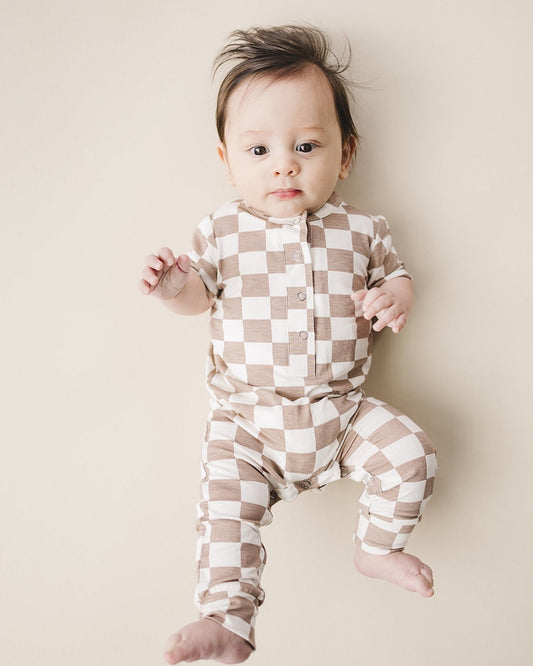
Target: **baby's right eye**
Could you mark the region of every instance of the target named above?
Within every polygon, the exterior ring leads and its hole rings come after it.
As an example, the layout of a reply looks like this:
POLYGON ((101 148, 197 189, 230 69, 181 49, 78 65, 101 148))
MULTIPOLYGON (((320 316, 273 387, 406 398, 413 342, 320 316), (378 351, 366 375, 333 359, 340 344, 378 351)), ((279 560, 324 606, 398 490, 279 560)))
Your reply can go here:
POLYGON ((268 152, 266 147, 262 145, 256 145, 258 146, 253 146, 250 150, 251 153, 255 156, 262 156, 266 154, 268 152))

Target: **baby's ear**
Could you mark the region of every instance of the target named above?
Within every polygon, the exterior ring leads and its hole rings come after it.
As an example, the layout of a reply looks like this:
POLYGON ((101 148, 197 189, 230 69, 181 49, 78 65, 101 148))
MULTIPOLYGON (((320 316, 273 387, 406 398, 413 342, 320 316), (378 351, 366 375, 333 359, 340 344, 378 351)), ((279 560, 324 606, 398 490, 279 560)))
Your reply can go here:
POLYGON ((343 180, 347 178, 350 172, 353 160, 356 152, 357 144, 357 140, 355 136, 350 136, 344 143, 342 153, 341 167, 339 171, 339 179, 343 180))
POLYGON ((227 149, 224 143, 220 142, 217 146, 217 151, 220 158, 225 165, 229 180, 231 186, 234 186, 235 184, 230 166, 227 153, 227 149))

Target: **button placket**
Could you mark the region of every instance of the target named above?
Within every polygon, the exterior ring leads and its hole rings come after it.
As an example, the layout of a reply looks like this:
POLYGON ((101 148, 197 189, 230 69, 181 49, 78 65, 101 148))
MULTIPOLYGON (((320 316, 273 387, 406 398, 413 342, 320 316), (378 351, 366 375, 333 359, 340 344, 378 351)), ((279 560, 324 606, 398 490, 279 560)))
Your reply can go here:
POLYGON ((311 257, 307 241, 307 230, 306 215, 304 214, 298 226, 287 226, 283 228, 283 242, 285 246, 287 296, 287 322, 289 341, 289 365, 291 375, 301 377, 309 376, 314 374, 314 330, 313 295, 311 257), (293 247, 297 243, 301 246, 299 250, 293 247))

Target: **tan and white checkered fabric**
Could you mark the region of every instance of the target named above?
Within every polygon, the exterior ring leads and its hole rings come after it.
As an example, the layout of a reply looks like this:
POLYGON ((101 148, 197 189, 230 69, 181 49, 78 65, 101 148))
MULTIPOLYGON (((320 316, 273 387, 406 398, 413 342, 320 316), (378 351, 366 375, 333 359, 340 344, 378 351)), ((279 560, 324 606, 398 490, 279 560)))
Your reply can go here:
POLYGON ((355 418, 348 428, 339 458, 343 475, 365 484, 365 489, 360 498, 360 517, 354 539, 364 551, 376 554, 384 554, 405 549, 409 534, 420 519, 423 511, 432 494, 434 479, 437 469, 436 453, 428 437, 413 421, 396 409, 376 399, 364 398, 361 402, 355 418))
MULTIPOLYGON (((271 506, 279 499, 272 486, 282 487, 284 473, 272 459, 272 451, 266 443, 252 436, 224 411, 215 411, 210 414, 203 452, 202 500, 199 505, 198 542, 199 581, 196 593, 196 602, 203 616, 214 619, 255 646, 255 623, 257 611, 265 596, 260 584, 266 557, 259 530, 272 522, 271 506)), ((354 538, 363 550, 375 554, 384 554, 403 549, 412 530, 420 519, 424 507, 431 495, 437 464, 434 450, 426 435, 409 419, 393 408, 378 400, 363 397, 354 416, 344 431, 339 434, 334 452, 328 464, 317 469, 308 468, 306 478, 292 486, 297 494, 306 490, 319 488, 329 481, 345 476, 364 483, 365 489, 360 499, 360 519, 354 538)), ((308 465, 307 454, 301 453, 301 469, 308 465)), ((294 464, 298 463, 298 454, 293 455, 294 464)))
POLYGON ((210 321, 211 344, 207 362, 207 383, 212 405, 204 445, 202 499, 199 508, 199 582, 196 601, 203 616, 213 618, 254 645, 255 612, 265 596, 259 584, 265 556, 258 529, 271 521, 270 505, 278 499, 292 500, 305 489, 317 489, 345 475, 367 483, 361 502, 361 515, 356 537, 366 551, 383 553, 402 548, 430 494, 435 454, 426 436, 410 421, 386 405, 364 399, 361 387, 370 367, 372 324, 356 314, 351 292, 380 285, 385 280, 408 275, 393 248, 386 219, 362 214, 334 195, 318 212, 289 219, 267 218, 240 201, 230 202, 200 223, 193 236, 192 263, 214 298, 210 321), (363 430, 355 429, 362 416, 363 430))
POLYGON ((342 427, 341 416, 355 409, 355 397, 370 367, 371 323, 356 315, 351 293, 361 288, 379 285, 386 279, 407 275, 393 247, 385 218, 364 215, 334 196, 318 211, 291 219, 266 218, 251 210, 241 201, 230 202, 200 224, 193 237, 192 263, 215 298, 210 320, 211 346, 207 367, 208 386, 214 405, 247 420, 253 435, 259 429, 264 436, 277 440, 280 467, 286 468, 286 452, 301 452, 304 437, 308 453, 318 451, 334 441, 342 427))

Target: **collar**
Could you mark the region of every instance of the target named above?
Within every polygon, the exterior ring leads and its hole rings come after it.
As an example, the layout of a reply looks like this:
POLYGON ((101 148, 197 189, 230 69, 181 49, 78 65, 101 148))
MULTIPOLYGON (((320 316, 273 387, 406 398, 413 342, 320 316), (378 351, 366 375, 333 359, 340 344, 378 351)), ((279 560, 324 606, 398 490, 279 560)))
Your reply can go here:
POLYGON ((317 210, 309 214, 305 209, 299 216, 284 218, 280 218, 268 215, 252 207, 244 200, 239 201, 238 209, 246 212, 256 217, 274 224, 283 225, 295 225, 310 219, 310 220, 323 218, 333 213, 338 206, 342 203, 341 197, 334 191, 329 199, 317 210))

